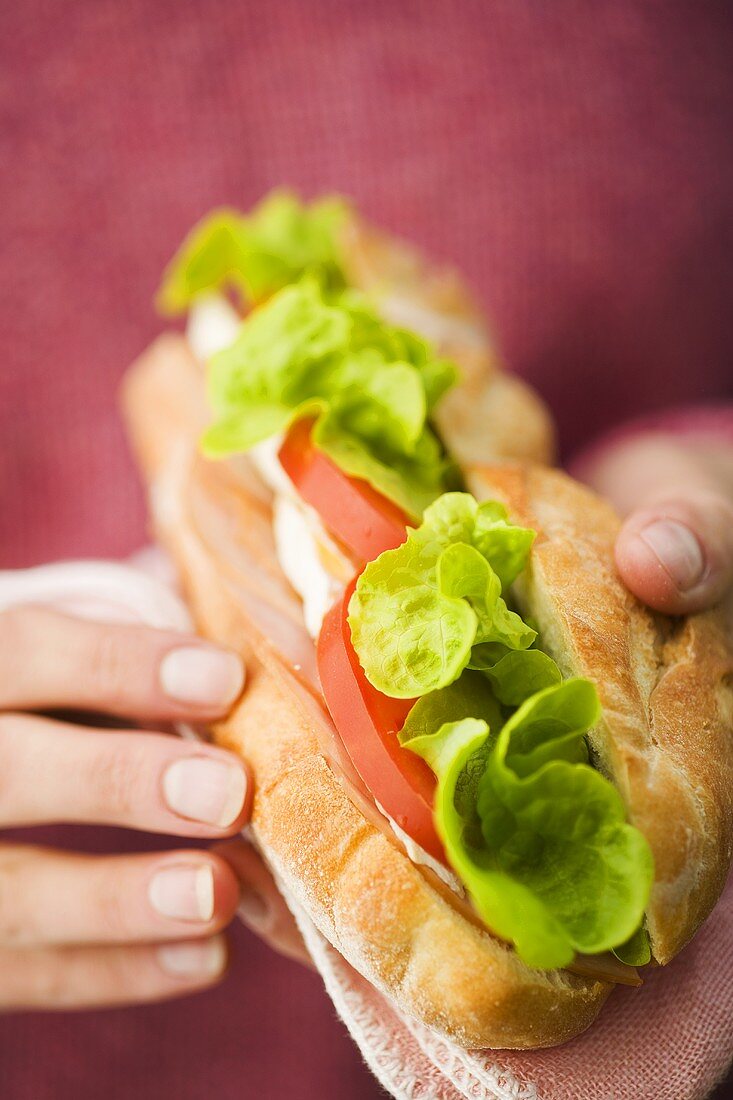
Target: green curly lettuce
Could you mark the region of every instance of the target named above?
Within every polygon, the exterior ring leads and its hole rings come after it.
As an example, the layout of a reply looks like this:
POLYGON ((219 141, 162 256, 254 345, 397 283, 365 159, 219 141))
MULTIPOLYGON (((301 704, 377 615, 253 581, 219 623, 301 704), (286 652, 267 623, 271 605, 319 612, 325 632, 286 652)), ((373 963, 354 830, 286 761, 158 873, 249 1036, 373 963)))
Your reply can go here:
MULTIPOLYGON (((506 707, 517 707, 532 695, 541 690, 559 683, 562 678, 558 666, 546 653, 534 648, 523 650, 508 650, 497 659, 492 655, 491 660, 484 666, 474 650, 470 667, 482 669, 486 677, 490 682, 497 700, 506 707)), ((486 653, 488 646, 482 648, 482 653, 486 653)))
POLYGON ((648 933, 644 927, 640 926, 632 936, 623 944, 613 948, 613 953, 622 963, 639 968, 646 965, 652 960, 651 945, 648 933))
POLYGON ((439 442, 428 425, 429 414, 440 397, 456 378, 453 364, 433 357, 428 344, 407 331, 382 323, 353 292, 328 293, 313 279, 306 279, 280 291, 248 318, 234 343, 211 358, 208 395, 216 419, 202 439, 203 452, 213 458, 247 450, 303 417, 314 417, 313 442, 347 474, 363 479, 415 518, 444 490, 452 471, 439 442))
MULTIPOLYGON (((435 810, 436 826, 451 865, 462 880, 479 914, 496 934, 514 944, 520 957, 529 965, 543 969, 568 965, 576 952, 593 954, 617 947, 621 956, 639 928, 648 899, 653 875, 651 852, 641 833, 625 822, 624 806, 614 786, 588 764, 584 734, 599 718, 596 690, 585 680, 571 680, 545 688, 528 698, 502 726, 497 706, 476 701, 476 679, 471 680, 462 702, 464 678, 481 676, 470 671, 449 687, 421 699, 409 715, 401 736, 403 744, 426 760, 438 777, 435 810)), ((644 956, 635 943, 628 954, 640 960, 644 956)))
POLYGON ((159 309, 166 314, 177 314, 185 311, 197 294, 231 286, 245 301, 258 302, 311 271, 326 286, 333 289, 345 286, 338 255, 338 235, 348 216, 348 205, 343 199, 331 196, 305 206, 294 192, 281 189, 272 192, 247 216, 227 208, 216 210, 194 227, 167 268, 157 298, 159 309))
MULTIPOLYGON (((415 698, 449 685, 471 664, 484 669, 487 649, 491 650, 491 667, 499 688, 499 697, 516 698, 522 669, 502 663, 502 654, 528 649, 538 635, 506 603, 502 594, 524 567, 535 533, 509 523, 504 508, 496 502, 477 503, 468 493, 446 493, 426 510, 421 526, 409 532, 406 542, 369 563, 359 578, 349 606, 349 622, 353 644, 367 678, 379 690, 390 697, 415 698)), ((548 683, 553 662, 539 655, 524 658, 524 670, 540 684, 548 683)))
POLYGON ((431 734, 444 724, 479 716, 496 732, 502 724, 501 712, 490 684, 479 672, 466 670, 459 679, 447 686, 419 698, 411 709, 399 735, 400 743, 404 745, 417 738, 431 734))

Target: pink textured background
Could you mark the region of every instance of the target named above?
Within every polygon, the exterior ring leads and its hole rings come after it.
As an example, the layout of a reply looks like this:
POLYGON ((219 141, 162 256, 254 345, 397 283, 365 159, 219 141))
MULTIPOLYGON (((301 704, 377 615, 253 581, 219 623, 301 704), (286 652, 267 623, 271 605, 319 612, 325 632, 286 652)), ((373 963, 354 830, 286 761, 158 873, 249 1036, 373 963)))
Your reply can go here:
MULTIPOLYGON (((733 339, 733 148, 733 18, 727 5, 708 2, 448 0, 293 0, 265 3, 170 0, 7 0, 0 4, 0 240, 0 566, 28 564, 59 556, 126 554, 144 538, 144 510, 117 419, 114 388, 127 364, 159 328, 150 303, 163 264, 194 219, 218 202, 248 206, 272 185, 288 181, 307 192, 338 188, 354 196, 368 214, 461 265, 491 310, 501 346, 515 369, 534 381, 556 410, 566 453, 630 415, 689 400, 713 401, 730 392, 733 339)), ((223 989, 177 1005, 46 1019, 27 1017, 0 1021, 0 1096, 16 1100, 168 1099, 365 1096, 376 1095, 311 975, 296 971, 238 932, 234 975, 223 989)), ((83 834, 87 846, 117 843, 83 834)))

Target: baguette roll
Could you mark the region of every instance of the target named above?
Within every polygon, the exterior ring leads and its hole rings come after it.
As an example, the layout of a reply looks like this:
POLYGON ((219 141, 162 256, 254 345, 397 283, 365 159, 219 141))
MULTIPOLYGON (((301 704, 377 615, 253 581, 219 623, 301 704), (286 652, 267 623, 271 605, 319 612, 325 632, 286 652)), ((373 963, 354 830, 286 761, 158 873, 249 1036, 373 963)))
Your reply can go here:
POLYGON ((164 335, 133 365, 124 383, 123 402, 130 437, 148 487, 155 536, 175 560, 197 625, 205 636, 241 651, 249 669, 244 696, 227 720, 212 728, 214 742, 241 754, 252 768, 255 784, 252 830, 265 857, 323 934, 354 967, 404 1011, 463 1047, 530 1048, 562 1044, 589 1026, 612 988, 611 983, 561 970, 543 971, 528 968, 509 947, 479 927, 402 851, 366 807, 361 809, 328 749, 334 730, 310 678, 295 676, 288 664, 302 664, 296 646, 314 647, 282 605, 265 621, 259 617, 260 575, 250 576, 269 557, 266 535, 257 550, 252 544, 251 529, 258 529, 261 505, 223 463, 207 463, 196 451, 203 388, 198 367, 183 339, 164 335), (281 648, 293 630, 290 662, 282 659, 281 648), (196 500, 206 498, 207 512, 196 516, 196 500), (236 563, 248 543, 253 557, 236 563), (215 534, 210 526, 216 513, 221 521, 215 534))
MULTIPOLYGON (((463 1047, 534 1048, 563 1043, 590 1026, 616 981, 636 981, 636 973, 610 956, 576 959, 566 970, 534 970, 482 924, 471 904, 420 862, 415 863, 355 769, 326 709, 301 604, 280 568, 272 524, 273 495, 247 455, 209 463, 197 446, 207 418, 203 373, 186 340, 169 334, 158 339, 128 372, 122 394, 129 435, 148 488, 155 535, 175 560, 193 614, 203 635, 241 651, 249 670, 244 695, 227 720, 212 727, 212 739, 247 759, 256 780, 252 824, 257 845, 288 891, 346 960, 405 1012, 463 1047)), ((502 371, 478 310, 458 277, 350 213, 342 228, 339 257, 347 284, 365 292, 386 321, 416 330, 459 366, 460 380, 435 406, 433 421, 474 496, 503 501, 513 522, 537 532, 528 567, 514 586, 517 603, 539 628, 542 646, 565 674, 594 682, 603 716, 588 736, 593 764, 619 789, 630 822, 644 835, 654 856, 655 879, 645 921, 655 960, 665 964, 690 939, 721 893, 733 848, 733 668, 724 620, 718 611, 673 621, 651 613, 627 592, 616 575, 612 554, 619 521, 607 504, 563 474, 538 465, 551 459, 555 447, 550 417, 531 389, 502 371)), ((230 332, 240 321, 223 299, 218 303, 230 332)))

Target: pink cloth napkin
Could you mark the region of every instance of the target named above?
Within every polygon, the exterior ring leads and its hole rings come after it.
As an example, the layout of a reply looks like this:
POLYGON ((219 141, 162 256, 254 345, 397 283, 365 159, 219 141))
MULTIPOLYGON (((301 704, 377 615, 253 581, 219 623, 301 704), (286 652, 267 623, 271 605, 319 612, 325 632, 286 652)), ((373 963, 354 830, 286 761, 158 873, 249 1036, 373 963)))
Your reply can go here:
POLYGON ((647 1100, 703 1100, 724 1075, 733 1054, 733 886, 731 882, 718 906, 692 944, 672 964, 649 975, 640 990, 616 988, 593 1028, 572 1042, 553 1050, 532 1052, 463 1051, 402 1014, 357 973, 320 934, 296 905, 291 905, 304 938, 338 1012, 378 1080, 397 1100, 647 1100))
MULTIPOLYGON (((697 1100, 705 1097, 724 1074, 733 1054, 733 886, 731 882, 719 904, 692 944, 669 967, 652 972, 639 990, 617 988, 591 1031, 561 1048, 541 1052, 463 1051, 401 1013, 355 971, 322 936, 299 905, 283 891, 335 1007, 372 1071, 385 1089, 398 1100, 638 1100, 697 1100)), ((25 603, 51 603, 73 613, 101 619, 144 622, 154 627, 185 630, 191 627, 186 608, 160 577, 135 567, 101 562, 78 562, 41 567, 37 569, 0 572, 0 608, 25 603)))

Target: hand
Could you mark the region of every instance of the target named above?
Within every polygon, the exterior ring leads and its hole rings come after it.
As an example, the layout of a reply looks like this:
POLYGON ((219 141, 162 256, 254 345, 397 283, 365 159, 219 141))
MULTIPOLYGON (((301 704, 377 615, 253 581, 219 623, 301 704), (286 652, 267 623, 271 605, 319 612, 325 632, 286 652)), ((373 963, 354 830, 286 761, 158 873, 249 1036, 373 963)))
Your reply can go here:
MULTIPOLYGON (((245 764, 231 753, 154 731, 98 729, 54 720, 33 712, 58 708, 111 713, 145 721, 202 723, 223 716, 241 692, 245 675, 239 657, 194 637, 140 627, 99 625, 36 606, 0 612, 0 827, 71 822, 121 826, 184 837, 223 838, 239 832, 249 815, 251 786, 245 764)), ((156 1000, 188 993, 216 982, 226 969, 226 943, 221 933, 239 906, 259 932, 290 955, 304 951, 296 930, 264 866, 241 840, 229 840, 211 850, 187 849, 157 854, 89 856, 9 843, 0 844, 0 1009, 84 1007, 156 1000)))
POLYGON ((577 469, 580 476, 615 504, 625 519, 615 547, 617 569, 628 588, 651 608, 670 614, 683 614, 708 608, 718 602, 730 588, 733 580, 733 445, 717 442, 681 439, 651 431, 600 449, 577 469))

